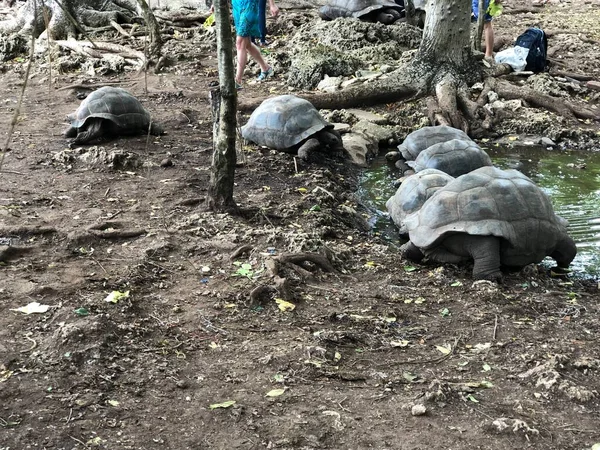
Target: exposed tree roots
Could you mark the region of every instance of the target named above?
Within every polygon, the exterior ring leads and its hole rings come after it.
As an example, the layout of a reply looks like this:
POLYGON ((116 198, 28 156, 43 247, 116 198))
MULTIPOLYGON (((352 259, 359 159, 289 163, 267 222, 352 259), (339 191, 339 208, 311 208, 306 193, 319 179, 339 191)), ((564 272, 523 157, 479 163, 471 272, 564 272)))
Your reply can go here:
POLYGON ((268 285, 261 285, 257 287, 250 292, 249 297, 251 304, 262 304, 275 293, 280 298, 288 301, 293 300, 294 294, 288 277, 293 274, 301 282, 314 278, 314 271, 320 269, 325 272, 332 273, 337 272, 328 258, 322 255, 314 253, 287 253, 268 259, 265 263, 269 271, 272 284, 268 285))

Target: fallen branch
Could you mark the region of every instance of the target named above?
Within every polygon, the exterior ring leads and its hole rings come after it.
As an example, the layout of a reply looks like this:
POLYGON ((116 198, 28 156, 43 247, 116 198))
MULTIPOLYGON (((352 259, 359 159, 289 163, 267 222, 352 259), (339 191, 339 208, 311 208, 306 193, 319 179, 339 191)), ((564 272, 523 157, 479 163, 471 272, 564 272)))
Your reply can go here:
POLYGON ((531 105, 544 108, 562 116, 573 119, 575 118, 596 120, 600 120, 600 111, 596 111, 592 109, 553 97, 552 97, 522 86, 517 87, 507 82, 499 80, 488 79, 486 83, 490 83, 492 89, 498 93, 498 95, 506 99, 522 99, 531 105))

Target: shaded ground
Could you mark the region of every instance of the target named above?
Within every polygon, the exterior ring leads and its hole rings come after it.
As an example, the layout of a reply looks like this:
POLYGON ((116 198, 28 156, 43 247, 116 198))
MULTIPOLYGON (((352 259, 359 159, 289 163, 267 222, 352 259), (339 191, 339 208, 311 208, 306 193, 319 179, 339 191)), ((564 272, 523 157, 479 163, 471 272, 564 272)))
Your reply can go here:
MULTIPOLYGON (((244 161, 236 172, 236 200, 245 212, 243 219, 202 211, 211 157, 211 121, 206 92, 216 76, 209 50, 183 40, 168 44, 189 51, 167 74, 148 76, 148 94, 144 94, 144 80, 132 74, 96 77, 97 81, 117 81, 136 94, 169 132, 163 137, 121 139, 85 149, 97 162, 82 161, 61 136, 65 115, 78 107, 77 89, 58 89, 89 77, 61 72, 49 94, 45 68, 38 68, 27 89, 22 113, 0 176, 0 395, 0 449, 228 449, 233 448, 328 449, 524 448, 587 449, 600 440, 600 351, 596 342, 600 329, 597 282, 554 278, 544 269, 508 275, 504 285, 471 282, 469 268, 406 265, 385 241, 363 229, 363 211, 355 198, 357 171, 343 161, 331 160, 322 165, 296 166, 292 156, 245 146, 244 161), (281 311, 272 294, 251 303, 248 296, 256 286, 273 284, 268 267, 273 257, 300 252, 326 253, 337 271, 328 274, 313 264, 305 267, 309 272, 283 267, 281 274, 291 283, 294 311, 281 311), (51 306, 47 313, 26 315, 11 310, 35 301, 51 306), (104 163, 112 152, 127 152, 124 166, 104 163), (129 292, 129 297, 112 304, 104 300, 113 291, 129 292), (211 409, 209 405, 235 400, 231 407, 211 409), (412 415, 415 404, 426 407, 425 415, 412 415)), ((497 25, 498 34, 519 30, 535 21, 559 21, 561 28, 574 31, 589 18, 598 2, 574 2, 502 18, 497 25)), ((584 46, 575 41, 554 54, 568 62, 568 70, 600 74, 597 19, 587 35, 597 43, 584 46)), ((3 65, 1 119, 4 138, 22 85, 23 61, 3 65)), ((287 91, 280 79, 244 89, 242 97, 287 91)), ((410 105, 406 111, 422 110, 422 105, 410 105)))

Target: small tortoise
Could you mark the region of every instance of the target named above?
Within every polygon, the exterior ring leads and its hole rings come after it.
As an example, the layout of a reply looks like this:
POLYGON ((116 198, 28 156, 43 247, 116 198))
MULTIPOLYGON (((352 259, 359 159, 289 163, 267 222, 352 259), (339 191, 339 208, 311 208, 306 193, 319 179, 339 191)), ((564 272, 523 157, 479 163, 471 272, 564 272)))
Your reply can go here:
POLYGON ((414 169, 417 173, 425 169, 433 168, 441 171, 453 177, 457 177, 484 166, 492 166, 492 161, 488 154, 484 151, 474 142, 470 140, 454 139, 436 144, 435 144, 420 152, 415 161, 408 161, 407 165, 414 169))
POLYGON ((407 217, 404 221, 408 230, 410 241, 402 247, 403 254, 409 259, 418 261, 425 256, 439 262, 459 263, 470 260, 474 261, 473 275, 474 279, 502 280, 501 266, 520 268, 532 263, 538 263, 548 256, 552 257, 562 269, 568 267, 577 253, 574 241, 567 233, 565 220, 555 214, 549 197, 531 180, 515 169, 502 170, 492 166, 486 166, 459 177, 440 189, 424 203, 421 209, 407 217))
POLYGON ((274 149, 298 154, 302 159, 308 159, 310 153, 322 147, 328 147, 334 149, 342 149, 342 140, 338 132, 333 130, 333 125, 327 122, 310 102, 292 95, 282 95, 267 99, 252 113, 247 124, 242 127, 242 137, 259 145, 274 149))
POLYGON ((386 202, 386 206, 391 219, 398 228, 401 236, 408 236, 408 231, 404 222, 405 218, 409 215, 419 210, 426 200, 430 198, 434 193, 454 179, 455 178, 437 169, 426 169, 407 177, 398 188, 395 194, 386 202))
POLYGON ((404 8, 391 0, 328 0, 326 4, 320 8, 319 13, 320 17, 325 20, 331 20, 341 17, 351 17, 366 21, 379 22, 385 24, 390 24, 404 16, 404 8))
POLYGON ((129 135, 147 133, 150 128, 150 134, 159 135, 163 133, 162 127, 151 121, 151 115, 134 96, 124 89, 115 87, 105 86, 93 92, 85 98, 77 110, 68 116, 70 127, 65 133, 65 137, 74 139, 73 144, 83 144, 102 137, 115 137, 121 135, 129 135))
POLYGON ((437 126, 424 127, 409 134, 398 148, 405 160, 410 161, 416 159, 420 152, 435 144, 455 139, 460 139, 466 141, 471 140, 465 132, 445 125, 437 126))

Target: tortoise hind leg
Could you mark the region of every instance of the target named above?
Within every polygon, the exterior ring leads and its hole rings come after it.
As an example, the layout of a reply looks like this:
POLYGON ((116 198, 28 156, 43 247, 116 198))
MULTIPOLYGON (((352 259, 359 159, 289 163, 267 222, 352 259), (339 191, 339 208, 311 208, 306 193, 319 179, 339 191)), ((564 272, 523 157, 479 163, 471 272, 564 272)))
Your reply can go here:
POLYGON ((85 124, 85 129, 80 129, 77 134, 73 142, 75 144, 84 144, 101 137, 104 136, 104 119, 98 118, 89 118, 85 124))

